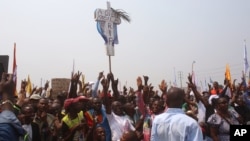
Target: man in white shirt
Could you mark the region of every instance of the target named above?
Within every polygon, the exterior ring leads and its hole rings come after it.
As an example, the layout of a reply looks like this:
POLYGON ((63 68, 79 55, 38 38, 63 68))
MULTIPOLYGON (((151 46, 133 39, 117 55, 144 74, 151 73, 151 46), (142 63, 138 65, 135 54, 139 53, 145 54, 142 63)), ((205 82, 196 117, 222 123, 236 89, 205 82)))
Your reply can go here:
POLYGON ((112 134, 112 141, 119 141, 122 136, 123 132, 130 131, 130 130, 134 131, 135 129, 133 125, 131 124, 129 119, 123 112, 121 103, 118 101, 114 101, 112 104, 112 110, 111 114, 108 114, 107 112, 107 118, 109 122, 112 134))

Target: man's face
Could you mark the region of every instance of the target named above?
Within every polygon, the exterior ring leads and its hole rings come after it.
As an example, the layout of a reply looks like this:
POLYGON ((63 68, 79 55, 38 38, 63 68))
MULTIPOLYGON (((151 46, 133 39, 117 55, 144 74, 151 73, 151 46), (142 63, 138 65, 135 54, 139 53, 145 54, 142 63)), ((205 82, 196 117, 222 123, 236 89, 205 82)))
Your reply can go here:
POLYGON ((155 114, 159 114, 159 113, 161 110, 161 106, 162 102, 161 104, 160 100, 155 100, 152 105, 152 112, 155 114))
POLYGON ((121 103, 117 101, 115 101, 114 103, 113 101, 112 108, 113 112, 117 115, 123 115, 123 112, 121 103))
POLYGON ((210 94, 208 93, 204 93, 203 96, 204 100, 208 101, 210 96, 210 94))
POLYGON ((33 120, 35 114, 34 111, 32 107, 27 107, 29 106, 25 107, 23 111, 24 119, 24 123, 26 124, 30 124, 33 120))
POLYGON ((219 88, 218 82, 215 82, 214 81, 213 86, 215 89, 219 88))
POLYGON ((100 99, 96 98, 94 98, 93 101, 93 108, 96 110, 101 110, 102 104, 100 99))
POLYGON ((106 139, 105 132, 104 128, 101 127, 97 127, 96 129, 96 133, 98 140, 103 141, 107 140, 106 139))
POLYGON ((37 105, 38 110, 42 111, 46 111, 48 107, 48 100, 44 99, 40 99, 38 103, 38 107, 37 105))
POLYGON ((134 107, 133 104, 129 103, 128 105, 124 106, 124 111, 126 111, 126 114, 130 115, 134 115, 135 113, 136 112, 134 107))

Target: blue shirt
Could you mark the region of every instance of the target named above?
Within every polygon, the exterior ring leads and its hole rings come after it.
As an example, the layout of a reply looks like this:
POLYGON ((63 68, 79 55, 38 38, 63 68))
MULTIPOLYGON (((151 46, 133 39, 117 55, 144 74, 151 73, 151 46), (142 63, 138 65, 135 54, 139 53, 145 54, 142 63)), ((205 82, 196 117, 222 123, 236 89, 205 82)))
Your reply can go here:
POLYGON ((197 121, 190 117, 185 114, 182 109, 178 108, 168 108, 167 111, 159 115, 157 115, 153 121, 153 123, 151 131, 151 141, 202 141, 203 137, 201 129, 197 121))
POLYGON ((17 118, 15 114, 11 111, 7 110, 5 110, 0 113, 0 141, 18 141, 18 140, 20 136, 24 136, 25 132, 25 131, 22 127, 21 123, 20 122, 17 118))

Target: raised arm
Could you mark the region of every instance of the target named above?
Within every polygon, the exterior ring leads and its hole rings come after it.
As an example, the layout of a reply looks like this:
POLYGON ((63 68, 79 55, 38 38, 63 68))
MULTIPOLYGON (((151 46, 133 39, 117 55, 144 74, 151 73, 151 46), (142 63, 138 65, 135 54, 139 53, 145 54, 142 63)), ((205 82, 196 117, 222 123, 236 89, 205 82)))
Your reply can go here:
POLYGON ((145 102, 144 104, 142 89, 143 89, 142 80, 140 76, 138 76, 136 82, 137 80, 137 88, 138 88, 135 94, 136 94, 137 100, 136 102, 139 110, 142 115, 145 115, 145 102))
POLYGON ((22 80, 21 83, 21 90, 19 92, 19 96, 17 101, 16 104, 17 105, 21 107, 23 105, 24 101, 24 100, 26 97, 26 90, 25 89, 27 85, 27 81, 26 80, 22 80))
POLYGON ((0 94, 2 102, 1 105, 1 110, 8 110, 12 111, 13 109, 14 96, 15 90, 15 85, 13 80, 13 76, 12 74, 8 74, 4 72, 2 74, 2 79, 0 83, 0 94))
POLYGON ((104 76, 103 72, 104 74, 103 70, 101 73, 100 71, 96 82, 94 85, 94 88, 92 90, 92 97, 95 98, 93 97, 98 97, 98 88, 100 81, 104 76))
POLYGON ((40 89, 42 90, 41 95, 42 97, 46 97, 46 94, 49 87, 49 83, 50 83, 47 79, 46 83, 45 83, 43 88, 40 89))
POLYGON ((119 81, 117 78, 115 81, 113 73, 109 73, 111 84, 111 85, 113 92, 113 98, 116 100, 120 94, 119 95, 118 86, 119 81))
POLYGON ((74 74, 72 73, 71 81, 70 86, 70 90, 68 94, 68 97, 66 98, 73 98, 77 97, 77 87, 79 80, 79 79, 81 75, 81 74, 78 70, 78 73, 74 74))
POLYGON ((103 99, 103 103, 105 107, 106 111, 107 114, 111 114, 111 100, 108 96, 108 92, 110 80, 110 77, 108 73, 107 79, 105 78, 104 77, 101 81, 102 87, 103 85, 103 90, 102 91, 104 95, 103 99))
POLYGON ((209 105, 208 101, 205 100, 202 96, 197 90, 196 86, 192 81, 192 77, 189 73, 188 78, 189 83, 188 81, 187 83, 189 88, 190 87, 194 93, 195 97, 203 103, 205 107, 208 107, 209 105))

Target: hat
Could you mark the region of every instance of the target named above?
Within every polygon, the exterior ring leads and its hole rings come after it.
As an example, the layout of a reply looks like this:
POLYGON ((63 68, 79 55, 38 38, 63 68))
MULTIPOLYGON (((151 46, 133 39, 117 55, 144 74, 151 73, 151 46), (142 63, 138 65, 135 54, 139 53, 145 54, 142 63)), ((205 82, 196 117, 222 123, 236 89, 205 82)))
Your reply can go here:
POLYGON ((69 98, 65 100, 64 103, 64 109, 67 109, 72 105, 74 98, 69 98))
POLYGON ((38 94, 32 94, 30 98, 30 99, 37 100, 41 99, 42 97, 38 94))
POLYGON ((69 98, 65 100, 64 105, 64 109, 68 109, 72 104, 79 102, 85 101, 89 101, 89 99, 84 96, 79 96, 75 98, 69 98))
POLYGON ((75 103, 76 102, 89 101, 89 98, 88 98, 84 96, 79 96, 75 98, 74 98, 73 102, 75 103))

